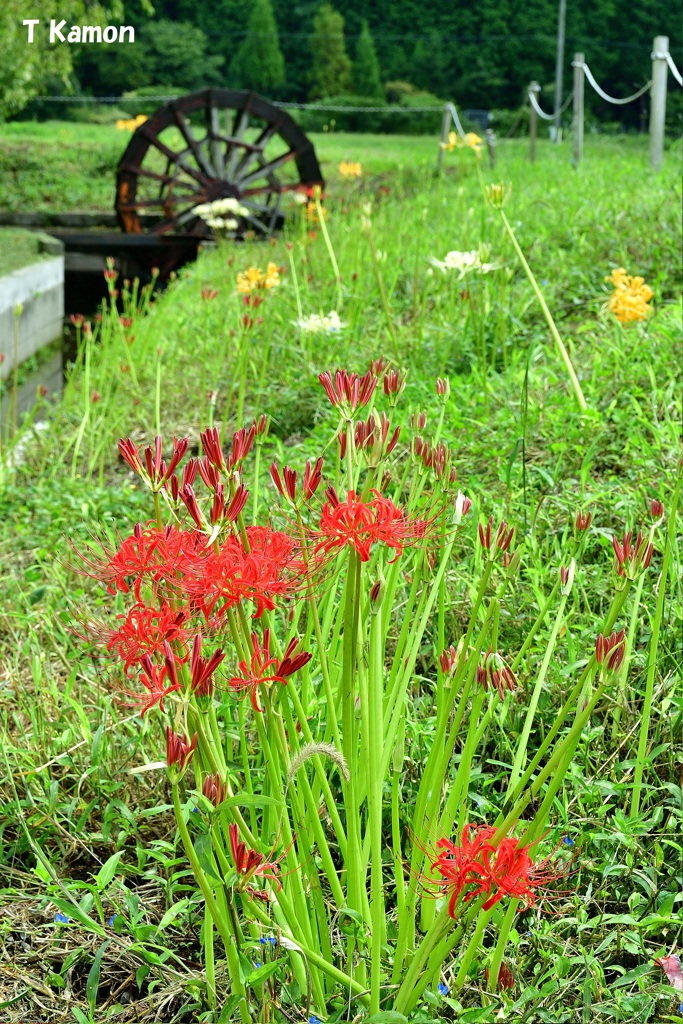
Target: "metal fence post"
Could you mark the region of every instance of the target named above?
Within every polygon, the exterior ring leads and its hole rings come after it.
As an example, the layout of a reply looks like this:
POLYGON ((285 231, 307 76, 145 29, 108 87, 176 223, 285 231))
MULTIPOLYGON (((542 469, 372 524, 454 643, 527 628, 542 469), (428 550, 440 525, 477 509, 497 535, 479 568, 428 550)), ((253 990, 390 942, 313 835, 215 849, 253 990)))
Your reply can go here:
POLYGON ((496 164, 496 154, 495 145, 496 137, 495 132, 491 129, 486 129, 484 134, 485 136, 485 141, 487 148, 489 160, 489 164, 491 169, 495 168, 496 164))
POLYGON ((445 148, 448 141, 448 136, 451 124, 451 113, 448 105, 444 105, 443 112, 441 134, 438 161, 437 174, 441 174, 445 148))
MULTIPOLYGON (((536 145, 538 122, 538 116, 534 104, 530 103, 529 140, 529 155, 531 163, 535 162, 536 156, 536 145)), ((540 84, 536 81, 532 81, 529 86, 529 92, 538 102, 538 97, 541 89, 540 84)))
POLYGON ((650 122, 650 161, 652 168, 656 171, 660 171, 663 163, 663 151, 666 105, 668 66, 666 58, 669 48, 669 39, 665 36, 656 36, 653 41, 650 122))
POLYGON ((577 167, 582 158, 583 152, 584 130, 584 54, 577 52, 574 56, 573 66, 574 74, 573 126, 574 139, 573 150, 573 163, 577 167))

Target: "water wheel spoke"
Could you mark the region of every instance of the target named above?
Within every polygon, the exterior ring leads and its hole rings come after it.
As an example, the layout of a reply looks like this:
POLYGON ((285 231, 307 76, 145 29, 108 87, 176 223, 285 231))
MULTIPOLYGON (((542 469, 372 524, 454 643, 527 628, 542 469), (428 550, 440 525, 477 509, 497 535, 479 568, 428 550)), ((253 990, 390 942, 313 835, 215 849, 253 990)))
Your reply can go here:
POLYGON ((210 140, 209 144, 213 163, 215 167, 217 176, 224 179, 225 165, 222 142, 220 132, 220 119, 218 109, 212 104, 209 109, 209 118, 208 129, 210 140))
POLYGON ((278 132, 281 122, 277 121, 271 124, 267 124, 262 130, 254 143, 243 147, 248 150, 244 154, 235 168, 234 174, 237 179, 244 174, 253 161, 263 154, 268 144, 275 134, 278 132))
POLYGON ((198 141, 193 134, 189 123, 180 111, 175 106, 174 113, 177 126, 188 145, 189 151, 191 151, 200 170, 210 178, 215 179, 216 173, 214 168, 203 151, 198 141))
MULTIPOLYGON (((168 160, 171 165, 177 165, 182 156, 187 150, 182 153, 177 153, 164 144, 158 137, 150 133, 149 138, 150 144, 160 151, 168 160)), ((201 185, 205 187, 207 183, 207 177, 197 169, 188 166, 184 166, 184 170, 201 185)))
POLYGON ((253 182, 260 178, 264 178, 270 181, 270 177, 273 171, 274 171, 298 156, 294 150, 290 150, 280 156, 264 164, 236 181, 237 187, 241 190, 253 182))
POLYGON ((249 124, 249 112, 248 107, 241 112, 233 129, 234 143, 228 146, 226 157, 224 176, 226 180, 232 181, 234 177, 234 169, 240 157, 240 152, 245 140, 244 138, 249 124))

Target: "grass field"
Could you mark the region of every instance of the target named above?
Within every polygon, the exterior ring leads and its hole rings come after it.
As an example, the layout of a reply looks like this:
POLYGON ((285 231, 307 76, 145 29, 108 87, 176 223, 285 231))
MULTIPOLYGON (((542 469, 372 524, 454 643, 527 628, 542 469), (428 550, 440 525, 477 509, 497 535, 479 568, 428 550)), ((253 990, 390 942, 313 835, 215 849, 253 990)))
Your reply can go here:
MULTIPOLYGON (((572 170, 567 148, 542 145, 532 168, 523 142, 501 142, 494 179, 483 164, 483 181, 512 183, 504 211, 572 362, 587 408, 583 412, 499 210, 485 204, 472 152, 445 154, 445 175, 435 178, 435 139, 325 134, 314 138, 327 183, 325 227, 297 209, 278 240, 218 246, 203 253, 148 308, 104 311, 94 343, 85 338, 49 430, 21 438, 21 461, 4 452, 0 480, 0 626, 1 851, 0 1020, 33 1024, 61 1021, 399 1021, 652 1022, 681 1020, 681 997, 655 960, 681 951, 683 869, 680 746, 683 723, 680 634, 683 608, 680 536, 675 510, 680 486, 680 148, 672 147, 660 176, 649 173, 645 140, 587 138, 585 164, 572 170), (218 425, 223 441, 265 412, 270 430, 245 462, 242 479, 250 490, 249 521, 292 527, 267 471, 271 462, 298 468, 323 454, 325 484, 379 487, 415 516, 435 516, 425 541, 406 540, 401 558, 378 544, 367 564, 332 548, 315 600, 301 588, 265 616, 281 646, 295 629, 314 657, 297 675, 260 691, 267 710, 260 716, 230 681, 239 674, 240 629, 220 633, 226 652, 211 708, 218 745, 199 749, 180 789, 163 770, 135 771, 164 759, 163 716, 157 708, 143 716, 120 701, 120 689, 140 689, 86 626, 93 618, 111 625, 129 609, 132 596, 79 570, 77 555, 98 533, 112 547, 156 514, 151 492, 118 456, 119 436, 144 445, 161 433, 167 458, 176 436, 190 438, 189 455, 201 454, 199 430, 218 425), (561 875, 531 904, 508 898, 482 911, 483 895, 457 904, 458 922, 429 949, 423 943, 446 911, 428 895, 429 858, 440 824, 456 843, 465 824, 502 823, 527 765, 526 799, 511 828, 561 875), (340 459, 337 416, 317 377, 339 367, 361 374, 378 358, 408 377, 396 407, 379 386, 372 401, 402 430, 397 447, 376 466, 340 459), (211 824, 219 818, 200 791, 213 755, 236 798, 220 814, 243 815, 260 855, 281 859, 282 888, 260 876, 270 901, 253 899, 211 824), (653 287, 652 315, 624 325, 606 308, 612 288, 603 280, 621 266, 653 287), (654 538, 651 564, 616 573, 613 539, 638 528, 654 538), (278 264, 281 278, 255 310, 235 288, 238 272, 278 264), (208 925, 199 878, 236 916, 224 918, 240 953, 208 925), (429 260, 481 247, 491 272, 443 272, 429 260), (516 529, 505 564, 478 540, 490 516, 516 529), (596 665, 596 638, 624 628, 624 658, 611 672, 596 665), (374 713, 373 694, 390 700, 390 680, 403 682, 399 731, 374 713), (513 667, 517 686, 499 695, 492 681, 491 647, 513 667), (344 327, 324 334, 303 331, 296 321, 336 311, 344 327), (420 453, 444 442, 453 486, 420 453), (341 159, 362 161, 363 177, 343 182, 336 167, 341 159), (333 749, 333 763, 304 748, 307 731, 333 749), (460 527, 452 521, 458 488, 473 501, 460 527), (467 635, 467 643, 446 671, 438 656, 467 635), (182 842, 187 830, 202 860, 190 870, 182 842), (367 902, 355 886, 353 864, 367 868, 367 902), (559 570, 574 557, 576 575, 561 593, 559 570), (593 513, 589 530, 575 533, 576 511, 593 513), (478 658, 490 688, 475 687, 473 665, 478 658), (349 579, 363 580, 355 619, 349 579), (377 785, 377 750, 391 762, 377 785), (428 795, 421 784, 426 764, 436 781, 428 795), (449 378, 450 395, 437 395, 436 378, 449 378), (358 850, 350 810, 359 802, 358 850), (292 776, 290 754, 304 757, 292 776), (354 782, 341 781, 344 758, 354 782)), ((14 124, 0 127, 0 208, 109 209, 124 134, 106 127, 14 124)), ((301 514, 312 531, 326 500, 322 486, 301 514)), ((215 647, 213 625, 204 624, 206 651, 215 647)))

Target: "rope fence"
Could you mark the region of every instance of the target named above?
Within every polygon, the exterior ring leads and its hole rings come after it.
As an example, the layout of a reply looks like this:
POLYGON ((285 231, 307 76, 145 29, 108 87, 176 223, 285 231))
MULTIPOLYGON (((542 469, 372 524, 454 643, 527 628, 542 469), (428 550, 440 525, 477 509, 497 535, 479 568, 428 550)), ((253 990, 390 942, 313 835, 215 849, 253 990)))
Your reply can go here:
MULTIPOLYGON (((652 54, 652 75, 645 85, 628 97, 615 97, 608 94, 598 83, 582 53, 575 53, 572 63, 574 74, 574 89, 560 109, 552 114, 544 112, 537 99, 541 88, 537 81, 532 82, 527 90, 530 109, 529 137, 530 143, 530 161, 535 161, 538 118, 548 122, 556 120, 568 106, 569 100, 573 100, 573 163, 578 166, 583 154, 584 116, 584 81, 588 83, 600 98, 611 105, 625 106, 650 93, 650 163, 654 170, 660 171, 663 161, 663 153, 666 106, 667 80, 669 70, 678 85, 683 87, 683 78, 670 53, 668 37, 660 36, 654 38, 652 54)), ((554 141, 560 142, 559 131, 554 141)))
MULTIPOLYGON (((408 114, 434 112, 442 112, 443 105, 417 106, 376 105, 356 106, 337 104, 328 104, 285 102, 273 101, 272 105, 281 109, 305 110, 331 112, 408 114)), ((131 103, 135 101, 154 102, 168 102, 178 98, 180 94, 128 96, 38 96, 34 97, 34 102, 63 103, 88 103, 108 105, 131 103)))

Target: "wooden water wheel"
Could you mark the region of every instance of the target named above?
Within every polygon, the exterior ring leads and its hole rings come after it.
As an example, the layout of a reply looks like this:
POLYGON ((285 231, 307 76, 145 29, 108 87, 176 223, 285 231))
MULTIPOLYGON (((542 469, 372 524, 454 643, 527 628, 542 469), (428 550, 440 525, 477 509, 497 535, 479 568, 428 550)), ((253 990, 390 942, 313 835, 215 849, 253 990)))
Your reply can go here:
POLYGON ((247 231, 269 234, 283 224, 282 194, 324 184, 312 143, 287 113, 251 92, 211 89, 177 98, 163 106, 136 130, 118 165, 115 208, 121 228, 128 233, 141 233, 143 229, 158 233, 210 234, 206 224, 194 212, 196 205, 234 197, 248 212, 239 218, 238 236, 247 231))

